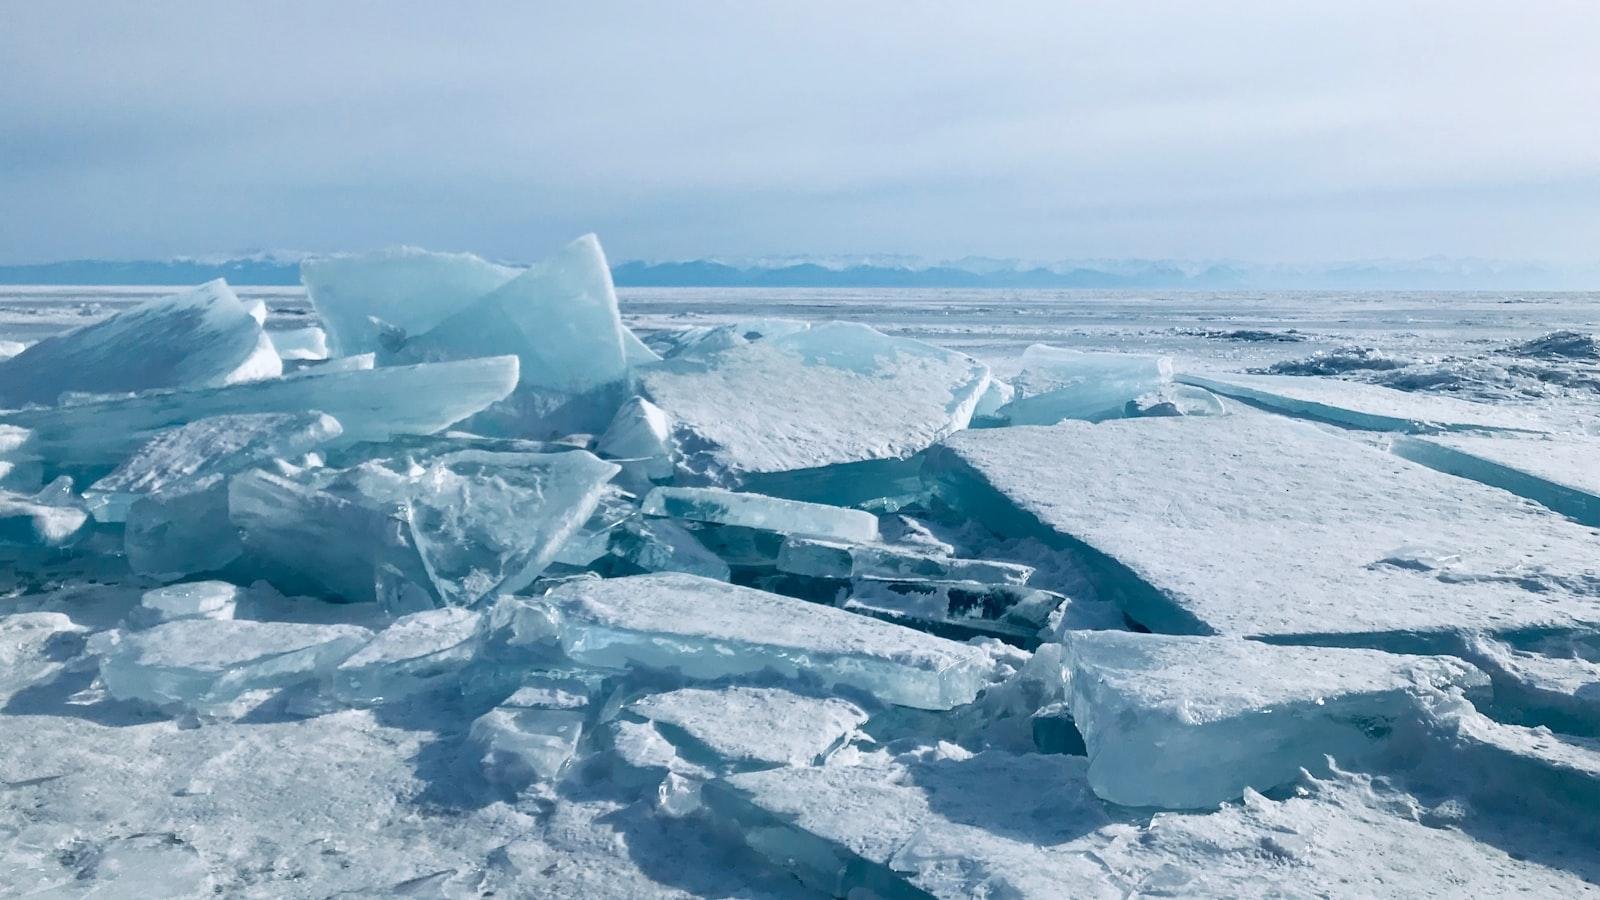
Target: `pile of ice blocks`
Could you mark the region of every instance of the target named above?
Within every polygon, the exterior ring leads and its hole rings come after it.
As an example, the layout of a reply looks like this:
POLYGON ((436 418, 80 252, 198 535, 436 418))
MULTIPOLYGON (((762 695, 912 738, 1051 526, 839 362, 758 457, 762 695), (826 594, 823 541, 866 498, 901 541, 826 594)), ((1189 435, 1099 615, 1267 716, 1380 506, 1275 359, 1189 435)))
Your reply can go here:
POLYGON ((0 546, 9 579, 0 621, 0 702, 27 761, 61 760, 50 772, 0 760, 0 786, 60 818, 0 817, 13 888, 122 893, 639 894, 663 887, 595 873, 582 833, 699 846, 699 861, 745 873, 735 886, 678 873, 688 892, 897 897, 1580 892, 1600 866, 1600 445, 1562 420, 1312 377, 1177 373, 1169 359, 1031 346, 1008 382, 968 355, 854 324, 755 319, 636 336, 624 323, 600 244, 590 235, 526 270, 415 249, 307 261, 302 274, 321 326, 268 331, 265 311, 217 281, 33 344, 0 364, 0 546), (408 875, 292 847, 277 821, 345 822, 294 774, 304 766, 337 780, 342 772, 399 810, 454 809, 460 821, 415 824, 437 869, 408 875), (182 785, 110 815, 83 809, 81 772, 116 769, 116 730, 140 736, 142 781, 182 785), (249 845, 277 847, 293 875, 229 869, 249 845), (304 752, 296 766, 262 763, 262 728, 304 752), (46 752, 50 715, 83 717, 64 749, 46 752), (181 802, 239 789, 238 766, 267 778, 221 806, 181 802), (472 829, 540 833, 486 846, 472 829), (494 826, 463 810, 502 809, 494 826))

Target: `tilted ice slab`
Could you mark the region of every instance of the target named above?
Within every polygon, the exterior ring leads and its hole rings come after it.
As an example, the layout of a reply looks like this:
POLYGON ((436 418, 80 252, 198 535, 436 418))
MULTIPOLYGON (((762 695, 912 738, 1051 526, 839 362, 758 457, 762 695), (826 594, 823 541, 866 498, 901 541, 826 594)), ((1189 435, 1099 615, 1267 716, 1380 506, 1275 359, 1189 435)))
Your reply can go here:
POLYGON ((431 434, 465 418, 509 394, 517 381, 517 360, 508 356, 454 362, 323 373, 314 371, 295 376, 199 390, 153 392, 56 408, 19 411, 0 416, 2 423, 33 429, 29 444, 44 459, 66 466, 110 466, 121 462, 161 430, 212 417, 245 413, 299 413, 315 409, 336 418, 343 429, 342 442, 383 441, 394 435, 431 434))
POLYGON ((689 744, 710 753, 728 765, 743 767, 807 766, 819 763, 869 717, 858 705, 839 698, 812 697, 777 688, 734 686, 720 689, 689 688, 645 696, 629 704, 628 710, 652 721, 665 735, 687 738, 689 744))
POLYGON ((1577 895, 1591 889, 1579 875, 1519 859, 1452 828, 1429 827, 1408 811, 1416 802, 1355 775, 1305 780, 1293 798, 1277 802, 1250 791, 1243 802, 1208 814, 1158 813, 1146 822, 1114 822, 1086 785, 1082 757, 1007 754, 991 751, 967 758, 959 753, 860 765, 788 768, 735 775, 707 784, 701 796, 713 816, 737 830, 753 848, 823 893, 840 896, 968 898, 987 897, 1027 898, 1164 896, 1231 897, 1290 894, 1310 896, 1493 896, 1512 890, 1555 896, 1577 895))
POLYGON ((41 340, 8 360, 0 361, 0 407, 16 407, 31 403, 52 404, 65 392, 116 393, 164 388, 212 387, 253 379, 277 377, 282 371, 281 362, 258 322, 220 278, 183 294, 147 302, 87 326, 41 340))
MULTIPOLYGON (((568 656, 583 664, 614 668, 646 667, 678 671, 690 678, 705 679, 771 670, 790 678, 806 678, 859 689, 890 703, 928 709, 946 709, 969 702, 986 683, 994 666, 986 654, 975 648, 817 604, 686 574, 668 573, 562 584, 522 613, 526 619, 552 613, 554 635, 568 656)), ((530 634, 549 627, 526 621, 518 628, 530 634)))
POLYGON ((397 618, 373 640, 342 662, 332 674, 333 690, 339 699, 352 703, 373 703, 398 699, 441 684, 469 662, 477 651, 480 613, 451 607, 423 611, 397 618))
POLYGON ((858 461, 907 458, 950 433, 966 427, 990 378, 987 366, 967 356, 911 339, 891 337, 862 325, 834 322, 786 335, 735 346, 702 360, 670 360, 639 374, 640 392, 669 415, 685 469, 715 478, 806 469, 858 461))
POLYGON ((516 276, 515 269, 492 264, 470 254, 437 253, 404 247, 367 254, 308 259, 301 263, 301 278, 326 332, 328 348, 332 356, 347 356, 380 350, 383 325, 401 329, 403 333, 418 334, 438 324, 452 314, 516 276))
POLYGON ((1560 423, 1535 413, 1501 405, 1484 404, 1441 395, 1402 391, 1382 386, 1320 377, 1234 374, 1203 375, 1184 373, 1177 376, 1178 381, 1230 397, 1251 402, 1280 413, 1316 419, 1349 427, 1378 431, 1429 432, 1470 430, 1543 432, 1561 428, 1560 423))
POLYGON ((192 485, 210 475, 231 473, 276 459, 291 459, 335 440, 343 432, 339 423, 330 416, 316 412, 227 415, 203 419, 158 434, 107 476, 98 480, 85 491, 85 499, 99 521, 124 522, 128 507, 141 495, 192 485))
POLYGON ((100 673, 108 692, 118 699, 143 701, 160 707, 179 707, 201 713, 213 712, 249 692, 288 686, 322 676, 372 638, 369 630, 355 626, 203 619, 187 619, 162 624, 148 630, 109 636, 90 648, 101 650, 100 673))
POLYGON ((785 538, 776 564, 780 571, 815 577, 842 579, 857 578, 953 580, 1003 584, 1024 584, 1035 571, 1030 567, 1013 563, 948 557, 918 549, 878 544, 866 544, 797 535, 785 538))
POLYGON ((1319 771, 1328 755, 1342 762, 1371 753, 1379 730, 1419 708, 1413 693, 1454 688, 1487 692, 1488 678, 1469 664, 1453 658, 1397 655, 1371 650, 1277 646, 1234 638, 1174 636, 1106 631, 1068 632, 1065 642, 1072 715, 1088 749, 1088 780, 1098 796, 1122 805, 1196 809, 1238 798, 1247 787, 1265 791, 1296 779, 1302 768, 1319 771))
POLYGON ((1158 632, 1258 636, 1277 640, 1415 649, 1440 641, 1455 647, 1455 632, 1590 629, 1600 622, 1600 574, 1592 532, 1492 488, 1432 471, 1307 424, 1247 411, 1231 416, 1145 419, 973 431, 955 435, 929 456, 929 474, 948 501, 1003 535, 1036 538, 1079 552, 1101 595, 1113 599, 1135 620, 1158 632))
POLYGON ((758 529, 786 534, 816 535, 852 541, 875 541, 879 536, 877 518, 870 513, 826 505, 781 499, 758 494, 711 488, 658 487, 650 491, 643 502, 642 511, 647 515, 758 529))
POLYGON ((1127 404, 1142 395, 1156 390, 1171 380, 1172 366, 1168 358, 1115 353, 1090 353, 1035 343, 1025 350, 1021 362, 1021 375, 1013 381, 1017 396, 992 414, 1014 425, 1047 425, 1070 419, 1094 421, 1122 417, 1127 404))
POLYGON ((1396 440, 1392 449, 1402 457, 1449 474, 1472 479, 1526 497, 1585 525, 1600 527, 1600 439, 1574 435, 1538 439, 1465 435, 1442 435, 1430 437, 1403 437, 1396 440))
POLYGON ((594 717, 591 706, 604 688, 603 681, 587 673, 544 671, 529 673, 525 684, 488 712, 473 721, 467 738, 480 757, 480 764, 486 780, 515 792, 537 781, 556 780, 576 754, 589 721, 594 717))

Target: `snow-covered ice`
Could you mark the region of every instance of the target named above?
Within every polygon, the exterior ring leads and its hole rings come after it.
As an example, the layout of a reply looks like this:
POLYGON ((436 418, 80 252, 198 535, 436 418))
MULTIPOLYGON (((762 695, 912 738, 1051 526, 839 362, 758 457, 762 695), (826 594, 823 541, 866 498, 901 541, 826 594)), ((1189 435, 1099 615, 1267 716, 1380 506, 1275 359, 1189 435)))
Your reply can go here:
POLYGON ((1600 528, 1600 438, 1578 435, 1567 435, 1525 439, 1471 435, 1439 435, 1427 437, 1400 437, 1394 442, 1393 451, 1405 458, 1451 474, 1472 479, 1526 497, 1586 525, 1600 528))
POLYGON ((851 701, 830 697, 812 697, 779 688, 736 686, 719 689, 688 688, 645 696, 628 704, 627 710, 653 722, 658 730, 670 729, 698 749, 707 751, 724 764, 741 768, 768 768, 780 766, 806 766, 820 763, 869 717, 867 713, 851 701))

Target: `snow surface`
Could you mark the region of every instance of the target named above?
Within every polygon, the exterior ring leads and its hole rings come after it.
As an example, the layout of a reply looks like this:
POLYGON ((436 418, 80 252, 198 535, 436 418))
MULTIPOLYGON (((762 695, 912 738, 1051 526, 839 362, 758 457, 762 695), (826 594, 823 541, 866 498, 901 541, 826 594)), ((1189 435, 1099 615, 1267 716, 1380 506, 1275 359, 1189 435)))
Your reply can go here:
POLYGON ((1442 435, 1425 438, 1398 438, 1393 450, 1408 459, 1448 473, 1476 480, 1529 498, 1586 525, 1600 527, 1600 438, 1572 435, 1522 439, 1464 435, 1442 435))

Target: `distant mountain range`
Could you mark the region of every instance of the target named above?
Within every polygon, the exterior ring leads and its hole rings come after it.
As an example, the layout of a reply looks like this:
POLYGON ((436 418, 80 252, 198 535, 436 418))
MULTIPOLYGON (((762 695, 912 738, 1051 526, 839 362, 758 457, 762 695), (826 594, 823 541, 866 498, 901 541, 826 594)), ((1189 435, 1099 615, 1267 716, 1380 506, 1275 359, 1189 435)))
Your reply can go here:
MULTIPOLYGON (((612 269, 618 287, 922 288, 1252 290, 1571 290, 1600 289, 1600 265, 1568 266, 1476 260, 1431 259, 1415 261, 1347 262, 1305 266, 1136 260, 1096 260, 1040 264, 981 258, 925 264, 903 257, 866 258, 703 260, 672 262, 625 261, 612 269)), ((236 285, 280 286, 299 285, 299 261, 304 254, 268 253, 236 258, 181 258, 166 260, 76 260, 24 265, 0 265, 0 284, 73 285, 189 285, 221 277, 236 285)))

